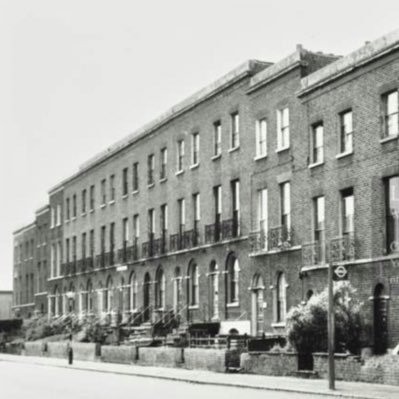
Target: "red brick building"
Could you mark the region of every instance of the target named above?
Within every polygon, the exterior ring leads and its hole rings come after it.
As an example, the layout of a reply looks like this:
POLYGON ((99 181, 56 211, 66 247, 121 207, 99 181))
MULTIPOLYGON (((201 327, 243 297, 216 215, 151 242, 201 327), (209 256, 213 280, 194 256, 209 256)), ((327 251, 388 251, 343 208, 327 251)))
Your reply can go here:
MULTIPOLYGON (((352 282, 366 303, 365 310, 369 323, 368 338, 379 353, 395 345, 399 337, 399 320, 395 317, 398 307, 396 274, 399 266, 399 189, 398 104, 399 32, 394 32, 344 57, 310 52, 299 46, 293 54, 274 64, 257 61, 249 61, 176 106, 154 121, 83 165, 77 173, 50 190, 50 214, 47 292, 49 315, 59 315, 72 311, 82 314, 97 313, 105 317, 119 310, 124 323, 150 323, 169 315, 179 316, 182 323, 221 321, 221 333, 233 329, 249 334, 284 333, 286 313, 290 308, 326 286, 327 267, 330 262, 344 265, 352 282)), ((19 293, 23 284, 18 277, 14 281, 19 293)))

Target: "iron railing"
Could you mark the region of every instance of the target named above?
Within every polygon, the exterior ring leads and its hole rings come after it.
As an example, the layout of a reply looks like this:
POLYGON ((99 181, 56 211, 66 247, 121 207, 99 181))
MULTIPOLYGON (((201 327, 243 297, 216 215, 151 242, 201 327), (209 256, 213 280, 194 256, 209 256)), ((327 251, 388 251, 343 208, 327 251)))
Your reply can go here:
POLYGON ((330 240, 330 249, 329 247, 330 262, 350 261, 356 259, 356 243, 354 234, 346 234, 348 235, 341 236, 330 240))

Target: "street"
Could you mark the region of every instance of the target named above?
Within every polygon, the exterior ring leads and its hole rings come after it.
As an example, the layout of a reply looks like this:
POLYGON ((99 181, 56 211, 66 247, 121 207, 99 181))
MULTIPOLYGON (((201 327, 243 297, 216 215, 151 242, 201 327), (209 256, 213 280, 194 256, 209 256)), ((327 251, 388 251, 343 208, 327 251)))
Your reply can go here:
POLYGON ((250 389, 194 384, 184 382, 168 381, 157 379, 97 372, 77 370, 70 368, 65 368, 0 361, 0 397, 7 399, 20 399, 29 397, 31 399, 103 399, 114 399, 130 397, 143 398, 141 397, 152 398, 172 397, 176 399, 198 399, 207 398, 230 399, 241 398, 245 395, 253 399, 269 398, 278 399, 305 398, 325 398, 325 396, 317 395, 305 395, 289 392, 280 392, 250 389))

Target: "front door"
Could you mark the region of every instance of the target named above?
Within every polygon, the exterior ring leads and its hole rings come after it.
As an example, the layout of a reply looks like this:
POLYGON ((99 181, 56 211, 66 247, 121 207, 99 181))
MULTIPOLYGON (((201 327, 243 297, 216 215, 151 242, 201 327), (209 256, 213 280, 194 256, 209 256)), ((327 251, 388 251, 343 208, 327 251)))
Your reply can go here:
POLYGON ((378 289, 377 287, 374 298, 374 352, 377 354, 385 354, 388 344, 388 302, 387 298, 383 294, 383 288, 378 289))
POLYGON ((211 314, 212 320, 218 320, 219 318, 219 283, 218 272, 216 271, 210 274, 211 303, 211 314))
POLYGON ((263 308, 264 304, 264 300, 263 289, 255 288, 252 291, 252 331, 253 335, 258 336, 262 335, 264 332, 264 310, 263 308))
POLYGON ((143 320, 144 322, 149 321, 150 315, 150 311, 149 307, 150 303, 150 277, 148 273, 145 276, 143 290, 143 320))

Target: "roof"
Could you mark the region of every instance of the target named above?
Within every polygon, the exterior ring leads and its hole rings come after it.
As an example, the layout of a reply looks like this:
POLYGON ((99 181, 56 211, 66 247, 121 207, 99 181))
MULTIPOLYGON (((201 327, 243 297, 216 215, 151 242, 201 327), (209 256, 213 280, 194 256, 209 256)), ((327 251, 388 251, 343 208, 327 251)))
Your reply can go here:
POLYGON ((16 236, 20 235, 30 230, 36 226, 36 222, 34 221, 27 225, 25 225, 19 228, 13 232, 13 235, 16 236))
POLYGON ((271 65, 271 63, 257 60, 248 60, 214 82, 172 107, 157 118, 140 128, 121 140, 112 145, 104 151, 96 155, 80 166, 79 171, 64 180, 52 188, 49 192, 52 193, 58 190, 68 182, 76 178, 88 170, 103 162, 122 150, 152 133, 162 126, 184 113, 217 94, 245 77, 254 75, 261 70, 271 65))
POLYGON ((303 95, 324 85, 331 81, 351 72, 355 69, 360 67, 367 63, 383 56, 399 48, 399 29, 398 29, 380 38, 366 44, 357 50, 335 61, 328 65, 305 77, 301 81, 301 89, 298 95, 303 95))
POLYGON ((37 216, 38 216, 50 210, 48 209, 50 208, 49 204, 47 204, 37 209, 35 213, 36 215, 37 216))

